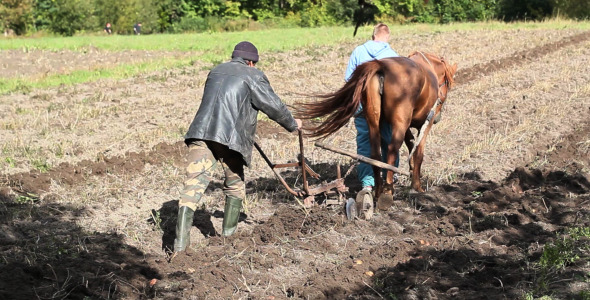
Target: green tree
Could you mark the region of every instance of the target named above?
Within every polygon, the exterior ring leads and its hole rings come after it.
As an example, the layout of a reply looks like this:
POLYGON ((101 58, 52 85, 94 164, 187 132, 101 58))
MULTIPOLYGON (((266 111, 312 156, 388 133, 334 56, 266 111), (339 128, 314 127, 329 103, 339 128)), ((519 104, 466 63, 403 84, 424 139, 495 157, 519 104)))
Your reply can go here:
MULTIPOLYGON (((154 2, 157 12, 157 24, 159 32, 171 31, 175 31, 175 28, 179 28, 178 25, 184 17, 191 18, 195 18, 195 12, 194 3, 189 0, 162 0, 154 2)), ((194 23, 190 21, 189 22, 185 22, 186 24, 190 23, 194 23)))
POLYGON ((302 12, 301 13, 301 26, 306 27, 313 27, 327 25, 332 25, 336 23, 336 21, 333 17, 328 14, 328 11, 325 6, 309 2, 306 3, 302 12))
POLYGON ((224 0, 188 0, 191 7, 198 16, 202 17, 221 16, 226 9, 224 0))
POLYGON ((557 14, 568 17, 573 19, 577 19, 581 20, 586 19, 590 19, 590 1, 586 0, 555 0, 554 7, 556 15, 557 14))
POLYGON ((532 20, 540 20, 549 16, 553 13, 555 3, 554 0, 521 0, 517 1, 509 0, 499 0, 497 8, 498 12, 498 17, 506 21, 525 20, 525 19, 532 20))
POLYGON ((160 8, 160 2, 155 0, 94 0, 94 11, 97 21, 95 25, 95 29, 101 29, 107 23, 111 23, 114 32, 122 34, 129 34, 133 33, 133 25, 137 23, 142 23, 142 33, 160 32, 159 21, 159 17, 158 13, 160 8))
POLYGON ((126 0, 124 1, 120 1, 119 6, 119 17, 116 21, 116 25, 115 32, 129 34, 133 33, 133 26, 137 23, 142 23, 142 33, 160 32, 158 10, 158 1, 154 0, 126 0))
POLYGON ((118 23, 119 18, 120 18, 122 13, 120 4, 124 2, 120 0, 94 0, 94 14, 98 23, 94 25, 98 29, 103 28, 107 23, 111 23, 112 27, 115 32, 121 28, 118 23))
POLYGON ((0 0, 0 29, 5 32, 9 30, 13 30, 15 34, 19 35, 23 34, 27 31, 27 27, 33 24, 32 14, 33 10, 32 0, 0 0))
POLYGON ((35 30, 40 30, 49 29, 50 19, 48 12, 55 6, 53 0, 34 0, 33 17, 35 30))
POLYGON ((47 12, 49 22, 48 26, 50 30, 56 33, 67 36, 71 36, 80 30, 89 30, 93 29, 95 25, 93 21, 93 7, 91 3, 84 0, 53 0, 53 5, 47 12))
POLYGON ((350 24, 352 20, 354 15, 355 9, 358 5, 358 0, 328 0, 323 2, 326 8, 328 14, 332 16, 336 20, 337 20, 342 24, 350 24))

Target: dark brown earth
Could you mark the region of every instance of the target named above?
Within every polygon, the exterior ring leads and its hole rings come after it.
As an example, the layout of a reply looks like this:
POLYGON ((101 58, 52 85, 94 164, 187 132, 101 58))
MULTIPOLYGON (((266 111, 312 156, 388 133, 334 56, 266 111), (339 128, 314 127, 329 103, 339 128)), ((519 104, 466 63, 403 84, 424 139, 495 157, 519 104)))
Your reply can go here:
MULTIPOLYGON (((347 222, 339 208, 314 208, 306 212, 300 207, 278 203, 279 207, 269 219, 256 225, 251 233, 241 231, 237 236, 226 239, 217 236, 209 219, 223 217, 198 211, 195 226, 203 233, 211 236, 207 241, 207 246, 198 252, 192 250, 170 263, 163 257, 152 257, 122 243, 119 235, 84 233, 69 220, 84 215, 87 211, 52 203, 25 206, 3 194, 1 216, 1 250, 6 255, 37 255, 42 264, 9 263, 3 266, 0 275, 0 299, 60 298, 164 298, 227 299, 237 290, 247 290, 246 282, 264 286, 274 284, 265 271, 289 264, 304 265, 307 279, 304 285, 284 286, 284 295, 273 291, 263 295, 252 294, 253 299, 301 298, 306 299, 373 299, 397 297, 401 299, 514 299, 519 297, 524 285, 533 286, 540 275, 529 269, 529 261, 539 258, 542 249, 539 245, 552 241, 563 228, 574 226, 589 227, 590 182, 588 174, 580 173, 580 166, 590 164, 590 157, 578 154, 576 144, 590 133, 590 126, 586 125, 565 140, 549 155, 550 167, 541 170, 519 167, 502 182, 489 182, 474 174, 465 174, 464 179, 452 185, 439 186, 426 193, 412 195, 408 198, 398 197, 394 211, 376 216, 372 221, 347 222), (388 242, 373 244, 368 241, 358 244, 322 238, 329 230, 345 236, 359 231, 386 237, 388 242), (297 248, 318 254, 337 252, 339 248, 347 253, 339 258, 338 267, 329 266, 334 262, 319 261, 296 255, 297 248), (39 240, 22 239, 32 235, 38 236, 39 240), (42 243, 46 239, 56 239, 57 243, 42 243), (156 284, 150 287, 149 282, 157 278, 156 284)), ((164 226, 163 247, 170 247, 174 234, 176 203, 165 203, 160 210, 164 226)), ((557 277, 547 290, 560 285, 559 279, 565 280, 577 276, 587 276, 572 265, 557 277)), ((568 299, 576 299, 576 291, 560 290, 561 296, 568 299)))
MULTIPOLYGON (((251 231, 240 231, 231 238, 221 238, 211 223, 223 217, 223 212, 197 211, 194 226, 208 239, 201 240, 202 245, 178 257, 171 263, 162 255, 147 254, 125 243, 122 233, 87 232, 75 224, 75 219, 94 213, 91 208, 71 207, 47 196, 42 202, 35 196, 48 191, 52 180, 73 186, 85 184, 89 177, 132 174, 140 172, 146 164, 157 165, 170 160, 182 162, 185 149, 182 142, 172 145, 160 144, 147 153, 127 153, 124 157, 101 157, 94 161, 84 161, 75 165, 61 164, 45 173, 33 172, 1 176, 0 207, 0 299, 287 299, 519 299, 526 292, 552 294, 557 299, 588 299, 588 241, 585 237, 573 241, 572 250, 581 259, 558 269, 543 269, 537 266, 545 246, 555 244, 571 235, 564 229, 590 226, 590 156, 580 148, 590 135, 590 123, 584 123, 549 151, 538 151, 537 156, 547 160, 542 169, 532 168, 525 162, 504 179, 496 182, 487 180, 477 173, 462 174, 454 184, 434 186, 424 194, 411 193, 405 186, 398 187, 393 210, 376 215, 371 221, 347 222, 339 206, 304 208, 280 198, 273 199, 274 213, 264 220, 250 218, 245 212, 240 221, 253 226, 251 231)), ((177 201, 168 201, 157 209, 162 231, 161 249, 170 249, 174 236, 177 201)), ((456 87, 476 78, 507 68, 517 62, 507 58, 459 70, 456 87)), ((264 193, 283 189, 277 181, 248 184, 248 193, 264 193)), ((259 136, 283 140, 290 138, 262 120, 259 127, 259 136)), ((538 57, 563 46, 551 44, 528 52, 526 57, 538 57)), ((320 166, 322 177, 332 181, 334 175, 327 171, 335 166, 320 166)), ((355 179, 346 179, 352 195, 358 191, 355 179)), ((297 174, 287 173, 288 181, 293 182, 297 174)), ((587 40, 589 32, 572 39, 587 40)))

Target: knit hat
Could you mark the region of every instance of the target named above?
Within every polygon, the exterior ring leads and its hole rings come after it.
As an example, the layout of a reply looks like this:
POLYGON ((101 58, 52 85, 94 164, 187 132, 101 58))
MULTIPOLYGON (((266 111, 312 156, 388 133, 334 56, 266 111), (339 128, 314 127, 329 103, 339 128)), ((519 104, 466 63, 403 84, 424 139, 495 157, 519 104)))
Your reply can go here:
POLYGON ((247 41, 242 41, 244 42, 241 42, 236 45, 232 54, 232 58, 239 57, 243 58, 243 59, 252 61, 253 62, 258 62, 259 58, 258 51, 256 47, 251 43, 247 41))

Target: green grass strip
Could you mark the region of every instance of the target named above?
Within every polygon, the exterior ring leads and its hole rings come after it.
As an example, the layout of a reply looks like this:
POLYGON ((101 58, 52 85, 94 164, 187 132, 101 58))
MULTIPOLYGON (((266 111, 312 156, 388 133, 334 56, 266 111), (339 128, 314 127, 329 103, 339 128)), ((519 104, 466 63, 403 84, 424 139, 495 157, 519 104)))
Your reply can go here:
POLYGON ((332 28, 294 29, 247 32, 218 33, 214 34, 181 34, 165 35, 86 37, 55 37, 35 39, 16 39, 0 40, 0 47, 24 47, 22 51, 29 51, 34 49, 56 51, 64 49, 78 51, 82 51, 90 46, 110 51, 119 51, 132 49, 139 50, 171 50, 193 52, 201 53, 189 58, 178 59, 172 58, 163 58, 149 62, 123 65, 92 70, 79 70, 70 72, 66 74, 55 74, 40 78, 0 78, 0 94, 15 92, 27 93, 32 89, 89 82, 104 78, 119 79, 130 77, 138 74, 166 68, 187 65, 196 60, 209 63, 219 63, 228 59, 236 43, 245 40, 250 40, 258 47, 261 54, 261 59, 273 52, 285 51, 305 47, 328 45, 336 45, 344 41, 353 39, 351 28, 339 27, 332 28))
POLYGON ((134 50, 196 51, 200 52, 211 51, 220 51, 229 52, 236 43, 245 40, 251 41, 262 51, 274 51, 287 50, 296 47, 319 45, 334 44, 339 41, 352 38, 353 28, 347 27, 331 27, 327 28, 304 28, 278 29, 244 32, 208 33, 166 34, 159 34, 135 36, 127 35, 99 36, 51 37, 39 38, 18 38, 0 39, 0 50, 20 49, 24 51, 35 50, 50 50, 54 51, 66 49, 76 51, 84 51, 91 47, 111 51, 134 50))
MULTIPOLYGON (((62 37, 26 38, 0 38, 0 50, 20 49, 24 51, 33 50, 63 50, 84 51, 91 47, 111 51, 134 50, 199 51, 197 52, 218 51, 229 52, 236 43, 245 40, 251 41, 262 51, 282 51, 300 47, 319 45, 333 45, 340 41, 347 40, 352 40, 353 27, 322 27, 320 28, 297 28, 239 32, 208 33, 164 34, 143 35, 139 36, 125 35, 118 35, 106 36, 102 35, 62 37)), ((528 29, 590 29, 590 21, 576 21, 556 19, 542 22, 521 22, 507 23, 495 21, 472 23, 458 23, 442 25, 438 24, 391 25, 392 34, 454 31, 528 29)), ((361 27, 356 39, 365 39, 370 37, 372 26, 361 27)))

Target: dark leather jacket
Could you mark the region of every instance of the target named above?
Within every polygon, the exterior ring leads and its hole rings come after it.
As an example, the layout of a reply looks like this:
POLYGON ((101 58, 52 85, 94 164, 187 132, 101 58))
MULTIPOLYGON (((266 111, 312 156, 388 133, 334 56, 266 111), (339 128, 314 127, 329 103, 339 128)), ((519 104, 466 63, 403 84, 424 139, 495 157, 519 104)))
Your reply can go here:
POLYGON ((246 165, 250 165, 253 145, 257 122, 257 115, 259 110, 290 132, 297 130, 297 124, 286 106, 274 92, 267 78, 262 71, 248 66, 242 58, 234 58, 229 62, 218 65, 209 73, 205 86, 202 101, 194 119, 189 128, 185 138, 186 143, 195 140, 213 141, 225 145, 241 154, 246 165))

